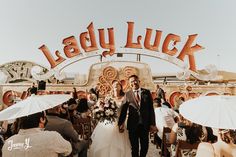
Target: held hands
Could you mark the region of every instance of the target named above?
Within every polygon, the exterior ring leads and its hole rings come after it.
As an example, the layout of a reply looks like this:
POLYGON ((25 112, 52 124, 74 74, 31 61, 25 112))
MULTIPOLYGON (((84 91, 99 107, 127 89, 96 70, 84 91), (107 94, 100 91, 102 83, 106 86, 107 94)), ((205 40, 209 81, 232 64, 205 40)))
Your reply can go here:
POLYGON ((156 126, 152 125, 151 124, 149 132, 151 133, 155 133, 159 131, 158 130, 156 126))
POLYGON ((125 128, 124 124, 123 124, 119 126, 119 132, 122 133, 124 132, 124 126, 125 128))

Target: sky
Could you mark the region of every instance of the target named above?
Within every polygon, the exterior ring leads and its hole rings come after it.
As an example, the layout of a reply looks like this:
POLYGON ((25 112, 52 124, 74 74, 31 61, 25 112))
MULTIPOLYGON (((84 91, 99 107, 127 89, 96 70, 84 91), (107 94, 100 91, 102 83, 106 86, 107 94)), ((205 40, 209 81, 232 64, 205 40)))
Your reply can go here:
MULTIPOLYGON (((235 54, 236 50, 235 42, 236 30, 236 15, 235 8, 236 2, 232 0, 135 0, 68 0, 0 0, 0 17, 1 21, 0 32, 0 65, 17 60, 30 61, 44 66, 50 69, 50 65, 43 53, 37 48, 45 44, 53 54, 58 49, 63 55, 63 47, 62 40, 70 36, 75 36, 78 42, 80 33, 87 31, 88 24, 93 23, 96 32, 100 27, 105 29, 113 27, 115 34, 115 43, 117 48, 122 47, 126 44, 127 28, 127 22, 131 21, 135 23, 134 32, 135 36, 140 35, 145 36, 146 27, 155 30, 160 30, 163 32, 161 44, 167 34, 171 33, 181 36, 181 41, 176 47, 181 50, 189 35, 194 34, 199 34, 194 42, 206 48, 195 53, 195 60, 198 70, 203 69, 208 65, 214 64, 218 69, 232 72, 236 72, 235 54)), ((170 72, 175 72, 180 70, 176 66, 160 59, 146 58, 144 57, 142 61, 149 64, 153 73, 170 72)), ((91 64, 97 62, 97 59, 89 59, 76 63, 64 71, 79 73, 87 73, 91 64)), ((96 37, 98 42, 98 34, 96 37)))

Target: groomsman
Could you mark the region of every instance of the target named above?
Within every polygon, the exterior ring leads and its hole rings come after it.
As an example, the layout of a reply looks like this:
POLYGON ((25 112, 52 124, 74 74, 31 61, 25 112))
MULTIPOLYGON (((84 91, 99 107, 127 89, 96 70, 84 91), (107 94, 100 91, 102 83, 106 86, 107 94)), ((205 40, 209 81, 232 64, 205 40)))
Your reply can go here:
POLYGON ((127 129, 129 133, 129 137, 131 145, 132 153, 132 157, 145 157, 148 151, 149 141, 149 132, 156 132, 157 130, 155 123, 155 117, 153 105, 153 102, 151 94, 149 90, 142 88, 140 88, 140 81, 137 75, 131 75, 129 78, 129 82, 131 89, 126 94, 126 99, 121 109, 121 113, 119 119, 118 124, 120 132, 124 132, 124 123, 127 116, 127 110, 128 112, 127 129), (141 148, 140 150, 139 152, 139 148, 141 148))

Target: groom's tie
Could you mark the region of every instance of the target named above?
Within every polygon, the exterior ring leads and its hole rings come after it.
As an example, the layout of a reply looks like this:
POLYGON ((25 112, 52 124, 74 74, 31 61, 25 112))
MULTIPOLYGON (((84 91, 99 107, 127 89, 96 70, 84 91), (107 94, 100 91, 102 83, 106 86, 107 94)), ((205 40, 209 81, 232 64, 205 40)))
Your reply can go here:
POLYGON ((137 91, 139 90, 135 91, 135 97, 138 104, 139 106, 140 104, 140 100, 141 100, 139 95, 139 91, 137 91))

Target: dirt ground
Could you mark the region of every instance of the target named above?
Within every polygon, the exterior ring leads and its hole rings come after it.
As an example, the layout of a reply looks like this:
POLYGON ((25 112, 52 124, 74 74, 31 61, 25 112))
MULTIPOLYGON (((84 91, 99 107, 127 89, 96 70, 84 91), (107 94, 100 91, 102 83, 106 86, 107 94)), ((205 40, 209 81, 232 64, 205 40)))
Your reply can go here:
POLYGON ((157 149, 155 145, 154 144, 150 142, 149 144, 149 148, 148 152, 147 157, 160 157, 159 153, 160 149, 157 149))

